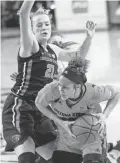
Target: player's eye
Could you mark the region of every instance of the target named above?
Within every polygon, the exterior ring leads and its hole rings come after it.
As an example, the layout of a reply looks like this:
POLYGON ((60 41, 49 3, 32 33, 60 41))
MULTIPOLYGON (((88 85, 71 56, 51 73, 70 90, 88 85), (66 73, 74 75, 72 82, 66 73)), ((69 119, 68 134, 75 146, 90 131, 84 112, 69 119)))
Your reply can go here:
POLYGON ((37 27, 42 27, 42 26, 41 22, 40 24, 37 24, 37 27))
POLYGON ((61 86, 59 82, 58 84, 58 87, 62 90, 68 90, 69 88, 65 86, 61 86))
POLYGON ((44 25, 48 26, 51 24, 47 23, 44 25))

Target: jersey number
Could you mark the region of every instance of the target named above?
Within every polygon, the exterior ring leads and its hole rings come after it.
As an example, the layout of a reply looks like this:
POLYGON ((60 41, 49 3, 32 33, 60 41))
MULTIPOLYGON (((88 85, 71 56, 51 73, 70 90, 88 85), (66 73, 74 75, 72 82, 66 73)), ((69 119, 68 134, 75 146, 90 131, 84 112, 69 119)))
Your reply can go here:
POLYGON ((47 69, 45 73, 45 77, 52 78, 53 80, 54 69, 54 65, 48 64, 47 67, 47 69))

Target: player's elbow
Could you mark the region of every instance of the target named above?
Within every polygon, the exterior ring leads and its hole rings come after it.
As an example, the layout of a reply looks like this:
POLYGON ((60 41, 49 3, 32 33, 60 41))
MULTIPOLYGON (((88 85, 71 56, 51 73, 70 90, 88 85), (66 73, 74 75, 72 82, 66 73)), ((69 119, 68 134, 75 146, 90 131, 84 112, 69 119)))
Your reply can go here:
POLYGON ((116 95, 116 100, 119 101, 120 101, 120 91, 119 93, 116 93, 115 97, 116 95))
POLYGON ((120 88, 118 88, 118 91, 117 89, 116 94, 120 95, 120 88))
POLYGON ((39 97, 37 96, 35 100, 35 104, 38 109, 40 110, 41 108, 41 101, 39 97))
POLYGON ((18 12, 18 16, 19 15, 21 19, 26 19, 27 16, 31 17, 30 16, 30 12, 25 9, 21 8, 18 12))
POLYGON ((120 92, 116 92, 112 98, 109 100, 111 100, 117 103, 118 102, 120 101, 120 92))
POLYGON ((44 103, 42 99, 42 97, 37 96, 35 100, 35 104, 38 109, 42 112, 43 112, 45 107, 44 103))
POLYGON ((118 95, 119 97, 120 93, 120 87, 114 86, 112 86, 112 87, 114 91, 114 95, 118 95))

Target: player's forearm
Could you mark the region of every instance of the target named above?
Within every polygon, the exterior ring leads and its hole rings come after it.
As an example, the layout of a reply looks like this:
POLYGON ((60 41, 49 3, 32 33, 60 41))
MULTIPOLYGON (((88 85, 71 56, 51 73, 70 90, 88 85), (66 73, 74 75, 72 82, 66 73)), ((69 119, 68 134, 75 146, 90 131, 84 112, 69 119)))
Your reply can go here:
POLYGON ((22 15, 26 14, 30 14, 32 8, 35 1, 36 0, 29 0, 31 1, 25 0, 24 1, 19 11, 19 14, 22 15))
POLYGON ((105 109, 103 112, 105 120, 106 119, 107 119, 114 108, 119 101, 120 99, 120 93, 117 93, 114 97, 107 102, 105 109))
POLYGON ((80 56, 81 57, 84 59, 85 59, 87 55, 91 45, 92 39, 92 37, 88 36, 87 36, 84 41, 81 47, 79 48, 80 56))
POLYGON ((37 100, 36 99, 35 103, 37 107, 40 111, 42 113, 47 117, 49 118, 60 125, 61 123, 61 119, 54 113, 50 107, 51 106, 44 107, 44 106, 39 104, 37 100))

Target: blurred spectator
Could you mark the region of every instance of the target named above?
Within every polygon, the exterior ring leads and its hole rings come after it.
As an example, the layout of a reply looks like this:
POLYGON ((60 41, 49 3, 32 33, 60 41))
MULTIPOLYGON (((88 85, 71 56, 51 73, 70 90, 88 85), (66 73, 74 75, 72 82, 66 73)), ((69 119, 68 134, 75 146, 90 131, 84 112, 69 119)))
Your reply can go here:
POLYGON ((55 12, 56 8, 54 0, 50 0, 52 1, 48 1, 47 6, 47 7, 50 11, 51 18, 52 22, 52 28, 53 30, 56 29, 56 17, 55 12))
POLYGON ((19 9, 22 3, 22 1, 2 1, 1 6, 2 10, 0 11, 2 11, 1 13, 2 25, 1 23, 2 27, 15 27, 19 25, 19 22, 17 12, 19 9))
MULTIPOLYGON (((18 17, 17 12, 19 9, 23 1, 1 1, 1 24, 2 28, 7 27, 19 27, 19 21, 18 17)), ((51 1, 35 1, 34 5, 32 9, 32 12, 34 12, 42 6, 44 7, 42 8, 49 9, 50 9, 50 12, 52 16, 52 22, 53 26, 56 26, 55 15, 54 1, 53 0, 51 1)))
POLYGON ((118 16, 120 16, 120 1, 118 1, 118 8, 116 10, 115 14, 118 16))
POLYGON ((46 9, 47 9, 47 2, 45 1, 35 1, 34 6, 33 4, 32 12, 36 12, 36 10, 38 10, 41 6, 46 9))

